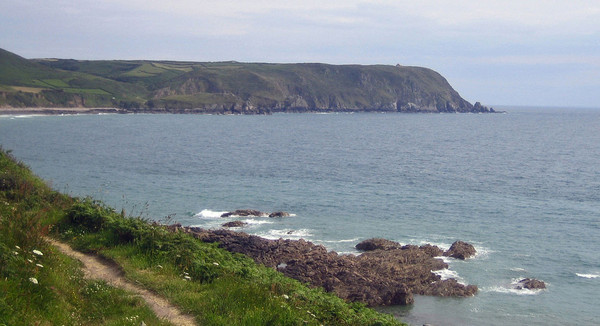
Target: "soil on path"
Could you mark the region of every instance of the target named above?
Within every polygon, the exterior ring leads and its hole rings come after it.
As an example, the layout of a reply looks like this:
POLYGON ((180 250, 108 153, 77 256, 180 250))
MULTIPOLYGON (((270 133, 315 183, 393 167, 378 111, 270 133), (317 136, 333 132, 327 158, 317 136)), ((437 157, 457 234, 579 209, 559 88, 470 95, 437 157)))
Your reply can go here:
POLYGON ((93 255, 88 255, 74 250, 68 245, 53 239, 47 238, 49 242, 63 253, 77 259, 83 263, 83 268, 84 276, 89 279, 100 279, 115 287, 121 288, 140 296, 156 314, 159 318, 167 320, 175 325, 188 326, 195 326, 196 324, 193 317, 184 314, 176 307, 163 298, 143 288, 132 283, 124 278, 121 269, 115 264, 102 259, 93 255))

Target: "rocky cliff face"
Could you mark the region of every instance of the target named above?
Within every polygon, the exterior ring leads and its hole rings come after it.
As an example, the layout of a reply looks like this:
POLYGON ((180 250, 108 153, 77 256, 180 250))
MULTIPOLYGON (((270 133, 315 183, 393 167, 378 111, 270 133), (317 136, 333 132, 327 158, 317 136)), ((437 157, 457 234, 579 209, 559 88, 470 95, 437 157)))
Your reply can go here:
POLYGON ((242 113, 352 111, 421 112, 490 112, 483 105, 476 108, 460 96, 441 75, 429 69, 416 67, 390 66, 340 66, 319 64, 276 65, 272 64, 240 64, 234 67, 217 71, 213 68, 202 68, 180 76, 167 87, 157 89, 153 94, 154 100, 166 107, 184 107, 202 109, 209 112, 220 111, 227 113, 242 113))
POLYGON ((127 112, 215 113, 220 114, 267 114, 275 112, 343 112, 366 111, 403 112, 494 112, 479 104, 473 105, 462 98, 439 73, 427 68, 385 65, 334 65, 315 63, 285 64, 224 62, 131 61, 87 61, 56 59, 29 60, 0 49, 0 107, 117 107, 127 112))

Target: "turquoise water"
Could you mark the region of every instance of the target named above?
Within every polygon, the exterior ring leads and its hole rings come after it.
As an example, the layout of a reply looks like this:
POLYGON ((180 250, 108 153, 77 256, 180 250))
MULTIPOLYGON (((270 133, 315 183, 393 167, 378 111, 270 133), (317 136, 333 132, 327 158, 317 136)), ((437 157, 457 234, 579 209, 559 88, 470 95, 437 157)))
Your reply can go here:
POLYGON ((426 323, 437 325, 600 325, 600 177, 600 110, 506 108, 508 114, 278 114, 271 116, 147 115, 116 115, 0 117, 0 143, 58 189, 76 195, 91 195, 129 213, 153 219, 207 227, 217 227, 226 220, 215 217, 221 212, 242 208, 290 212, 296 216, 284 219, 252 218, 244 231, 270 238, 303 238, 343 253, 355 253, 353 246, 364 238, 381 237, 412 244, 433 243, 446 248, 457 239, 474 243, 480 255, 466 262, 449 259, 450 269, 445 274, 479 286, 479 295, 469 298, 418 297, 412 307, 387 307, 383 309, 417 326, 426 323), (549 288, 542 291, 516 291, 511 283, 524 276, 544 280, 549 288))

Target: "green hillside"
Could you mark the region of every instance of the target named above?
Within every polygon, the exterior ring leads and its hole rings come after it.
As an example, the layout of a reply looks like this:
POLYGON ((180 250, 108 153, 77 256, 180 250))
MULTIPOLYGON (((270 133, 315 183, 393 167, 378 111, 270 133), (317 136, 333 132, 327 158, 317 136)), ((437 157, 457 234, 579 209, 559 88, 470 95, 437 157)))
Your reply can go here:
POLYGON ((7 51, 0 49, 0 106, 19 107, 113 107, 126 102, 136 102, 143 103, 148 93, 145 88, 134 84, 121 82, 85 73, 61 70, 50 67, 31 60, 28 60, 7 51))
POLYGON ((28 60, 6 51, 0 50, 0 106, 24 107, 29 106, 40 106, 121 107, 129 112, 226 113, 242 113, 247 114, 283 112, 348 111, 425 112, 490 112, 487 108, 479 105, 475 106, 464 100, 440 74, 428 68, 384 65, 332 65, 316 63, 284 64, 224 62, 192 62, 125 60, 103 60, 91 61, 67 59, 44 59, 28 60))

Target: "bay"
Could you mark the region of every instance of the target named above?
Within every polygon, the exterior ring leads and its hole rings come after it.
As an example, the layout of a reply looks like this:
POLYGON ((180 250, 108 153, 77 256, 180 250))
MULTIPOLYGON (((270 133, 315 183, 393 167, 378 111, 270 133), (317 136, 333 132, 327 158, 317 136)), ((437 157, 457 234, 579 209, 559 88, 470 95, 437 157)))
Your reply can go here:
POLYGON ((252 218, 243 231, 271 238, 303 238, 343 253, 356 253, 353 245, 366 238, 381 237, 409 244, 433 243, 447 248, 455 240, 471 241, 479 251, 478 256, 468 261, 449 260, 451 274, 462 282, 479 285, 480 292, 473 298, 418 297, 412 307, 387 307, 383 309, 414 325, 497 325, 516 324, 539 325, 595 325, 599 323, 600 264, 600 110, 565 108, 504 108, 508 114, 277 114, 269 116, 143 115, 0 116, 0 143, 57 189, 78 196, 90 195, 128 213, 152 219, 213 228, 228 220, 215 217, 220 212, 243 208, 294 213, 294 217, 282 219, 252 218), (517 291, 512 283, 523 276, 544 280, 549 288, 542 291, 517 291))

